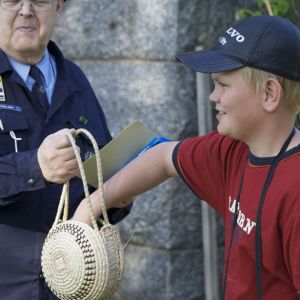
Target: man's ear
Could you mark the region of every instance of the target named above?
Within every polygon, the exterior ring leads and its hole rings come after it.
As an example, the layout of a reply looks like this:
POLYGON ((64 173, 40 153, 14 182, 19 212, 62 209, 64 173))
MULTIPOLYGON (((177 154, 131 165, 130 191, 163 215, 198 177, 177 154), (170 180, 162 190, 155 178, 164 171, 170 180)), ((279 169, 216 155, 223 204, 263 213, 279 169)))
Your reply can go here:
POLYGON ((283 93, 282 87, 278 80, 274 78, 269 78, 266 83, 265 90, 265 97, 263 101, 263 107, 266 111, 271 112, 277 109, 280 103, 282 97, 282 93, 283 93))

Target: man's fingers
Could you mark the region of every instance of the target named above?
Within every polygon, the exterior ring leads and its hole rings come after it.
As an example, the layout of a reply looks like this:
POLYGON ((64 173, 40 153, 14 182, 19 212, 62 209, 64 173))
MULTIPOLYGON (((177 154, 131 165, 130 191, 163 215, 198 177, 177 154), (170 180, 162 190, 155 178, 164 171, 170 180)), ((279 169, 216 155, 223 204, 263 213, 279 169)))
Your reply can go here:
POLYGON ((56 161, 50 166, 52 167, 45 168, 43 174, 45 178, 47 181, 52 182, 59 183, 63 183, 69 180, 73 177, 78 175, 79 171, 78 164, 76 159, 72 159, 74 160, 65 161, 62 168, 62 164, 60 162, 56 161))
POLYGON ((49 138, 48 142, 50 143, 50 142, 54 144, 56 149, 60 149, 64 148, 71 147, 71 143, 67 135, 67 133, 71 134, 74 138, 76 133, 75 129, 63 129, 53 134, 48 137, 49 138))
MULTIPOLYGON (((67 161, 75 159, 76 161, 76 158, 74 150, 72 146, 69 146, 71 147, 59 149, 56 154, 57 157, 62 161, 67 161)), ((76 146, 77 151, 80 153, 80 148, 76 146)))
POLYGON ((77 132, 73 129, 63 129, 45 138, 39 149, 37 154, 40 167, 44 177, 47 181, 59 183, 65 182, 79 173, 79 169, 74 150, 68 137, 66 133, 70 133, 73 137, 77 132))

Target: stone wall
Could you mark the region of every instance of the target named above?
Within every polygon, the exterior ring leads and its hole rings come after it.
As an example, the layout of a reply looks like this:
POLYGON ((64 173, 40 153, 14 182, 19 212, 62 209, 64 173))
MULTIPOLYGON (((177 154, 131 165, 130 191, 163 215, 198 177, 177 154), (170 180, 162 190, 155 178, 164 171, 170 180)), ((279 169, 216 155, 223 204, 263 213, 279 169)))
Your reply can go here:
MULTIPOLYGON (((200 0, 68 0, 55 33, 54 39, 62 48, 66 56, 74 60, 86 73, 105 112, 110 129, 113 135, 117 133, 132 120, 141 119, 158 134, 176 140, 197 134, 195 75, 175 60, 175 53, 194 50, 195 46, 211 44, 217 33, 232 23, 236 1, 200 0)), ((129 216, 119 224, 124 244, 128 239, 133 231, 134 233, 125 251, 126 264, 123 282, 113 299, 130 300, 185 300, 204 299, 201 218, 201 207, 200 202, 177 177, 162 184, 150 192, 138 197, 129 216)))

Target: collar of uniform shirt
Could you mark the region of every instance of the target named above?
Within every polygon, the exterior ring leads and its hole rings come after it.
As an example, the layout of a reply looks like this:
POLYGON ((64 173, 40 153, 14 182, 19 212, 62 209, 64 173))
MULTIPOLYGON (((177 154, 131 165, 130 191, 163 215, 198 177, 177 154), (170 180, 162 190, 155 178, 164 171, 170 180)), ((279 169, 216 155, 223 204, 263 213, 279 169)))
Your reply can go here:
MULTIPOLYGON (((57 71, 55 60, 49 53, 48 49, 46 49, 45 53, 42 59, 36 65, 39 69, 43 75, 42 82, 43 80, 44 85, 47 95, 48 99, 51 99, 55 83, 57 71)), ((7 55, 8 59, 10 63, 14 69, 23 80, 30 91, 35 81, 29 76, 30 65, 24 64, 18 61, 7 55)))

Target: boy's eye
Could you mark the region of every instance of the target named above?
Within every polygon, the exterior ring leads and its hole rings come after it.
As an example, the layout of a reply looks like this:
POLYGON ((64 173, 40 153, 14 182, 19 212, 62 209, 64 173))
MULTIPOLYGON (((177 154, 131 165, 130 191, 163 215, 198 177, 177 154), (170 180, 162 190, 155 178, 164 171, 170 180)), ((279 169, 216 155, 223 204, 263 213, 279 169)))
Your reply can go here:
POLYGON ((215 86, 218 87, 216 86, 223 87, 228 86, 223 82, 218 81, 214 81, 215 86))

